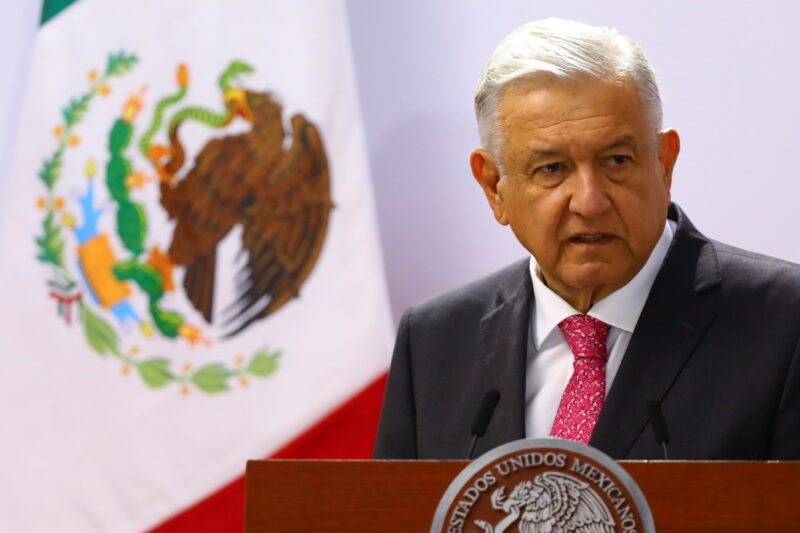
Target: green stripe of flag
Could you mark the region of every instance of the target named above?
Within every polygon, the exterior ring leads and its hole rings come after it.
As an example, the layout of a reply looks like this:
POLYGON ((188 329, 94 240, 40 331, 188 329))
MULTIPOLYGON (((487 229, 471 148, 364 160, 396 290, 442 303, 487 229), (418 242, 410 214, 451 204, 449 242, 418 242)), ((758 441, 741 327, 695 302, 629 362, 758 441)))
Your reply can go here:
POLYGON ((43 2, 40 25, 43 25, 66 8, 78 0, 44 0, 43 2))

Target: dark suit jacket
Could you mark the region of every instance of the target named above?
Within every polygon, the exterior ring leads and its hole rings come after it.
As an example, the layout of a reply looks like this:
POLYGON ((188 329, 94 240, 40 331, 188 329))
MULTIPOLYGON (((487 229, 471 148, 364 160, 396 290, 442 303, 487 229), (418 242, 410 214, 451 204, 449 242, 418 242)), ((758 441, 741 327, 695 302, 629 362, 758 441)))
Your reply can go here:
MULTIPOLYGON (((800 459, 800 266, 710 241, 700 233, 674 204, 669 216, 678 223, 674 238, 647 300, 589 443, 616 459, 658 459, 663 456, 649 426, 645 406, 649 399, 660 400, 671 438, 670 459, 800 459)), ((524 406, 527 338, 533 294, 527 258, 472 284, 437 297, 407 310, 400 324, 374 454, 376 458, 465 459, 471 441, 470 428, 485 391, 496 387, 502 396, 485 436, 478 443, 475 456, 499 445, 525 436, 524 406)))

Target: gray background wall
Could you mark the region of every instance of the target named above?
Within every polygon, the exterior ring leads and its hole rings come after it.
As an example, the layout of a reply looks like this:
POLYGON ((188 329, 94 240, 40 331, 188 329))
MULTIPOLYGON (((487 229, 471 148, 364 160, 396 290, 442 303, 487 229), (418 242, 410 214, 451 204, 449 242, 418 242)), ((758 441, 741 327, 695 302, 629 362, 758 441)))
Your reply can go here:
MULTIPOLYGON (((640 42, 659 74, 667 126, 674 127, 682 134, 683 148, 674 177, 673 196, 706 235, 746 248, 800 262, 797 209, 800 173, 796 168, 800 137, 797 131, 800 115, 798 62, 800 9, 795 2, 706 1, 640 2, 627 1, 415 0, 401 1, 347 0, 363 117, 365 123, 392 307, 396 321, 407 306, 488 272, 524 255, 508 229, 497 226, 469 172, 467 156, 478 142, 472 115, 472 88, 496 43, 515 26, 532 19, 555 16, 616 27, 640 42)), ((0 91, 0 196, 6 179, 16 122, 16 104, 21 94, 39 9, 37 1, 0 0, 6 24, 0 35, 0 69, 4 73, 0 91)))

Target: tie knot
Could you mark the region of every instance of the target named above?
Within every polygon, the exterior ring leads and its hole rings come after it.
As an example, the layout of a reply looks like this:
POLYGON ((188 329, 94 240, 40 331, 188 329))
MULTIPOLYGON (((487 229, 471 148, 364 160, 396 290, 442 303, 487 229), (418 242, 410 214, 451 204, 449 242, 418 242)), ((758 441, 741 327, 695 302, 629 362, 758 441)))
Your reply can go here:
POLYGON ((579 314, 568 317, 561 322, 559 326, 566 341, 575 357, 599 358, 604 362, 607 358, 606 343, 609 325, 591 316, 579 314))

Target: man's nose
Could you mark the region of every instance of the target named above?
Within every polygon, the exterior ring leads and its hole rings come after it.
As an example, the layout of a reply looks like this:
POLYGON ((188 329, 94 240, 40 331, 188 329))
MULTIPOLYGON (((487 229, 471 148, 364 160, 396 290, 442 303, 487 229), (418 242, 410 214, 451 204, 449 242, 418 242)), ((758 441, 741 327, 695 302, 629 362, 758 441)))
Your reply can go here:
POLYGON ((569 206, 570 211, 585 218, 595 218, 603 214, 611 208, 611 202, 608 196, 605 188, 606 184, 602 174, 592 167, 588 166, 584 168, 579 167, 573 177, 573 186, 569 206))

